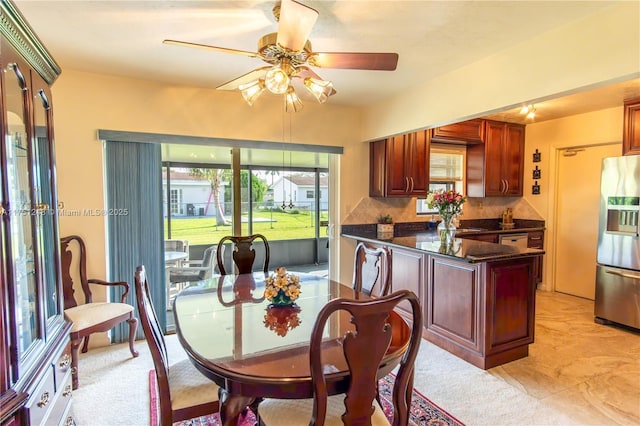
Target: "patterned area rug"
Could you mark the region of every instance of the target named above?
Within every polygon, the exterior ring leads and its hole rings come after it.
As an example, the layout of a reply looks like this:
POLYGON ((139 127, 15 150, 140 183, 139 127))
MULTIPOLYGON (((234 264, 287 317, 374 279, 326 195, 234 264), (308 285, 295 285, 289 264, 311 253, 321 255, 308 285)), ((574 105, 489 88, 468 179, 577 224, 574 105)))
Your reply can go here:
MULTIPOLYGON (((464 426, 464 424, 435 404, 419 392, 414 389, 413 391, 411 408, 410 413, 409 425, 448 426, 464 426)), ((379 381, 379 389, 382 403, 382 407, 387 417, 392 421, 393 413, 393 408, 390 399, 392 395, 393 383, 396 377, 392 374, 390 374, 379 381)), ((151 426, 158 426, 158 406, 155 375, 155 370, 150 370, 149 375, 150 399, 150 412, 151 426)), ((174 426, 220 426, 219 413, 200 417, 181 422, 174 423, 174 426)), ((254 426, 256 419, 254 414, 249 410, 246 416, 240 416, 237 426, 254 426)))

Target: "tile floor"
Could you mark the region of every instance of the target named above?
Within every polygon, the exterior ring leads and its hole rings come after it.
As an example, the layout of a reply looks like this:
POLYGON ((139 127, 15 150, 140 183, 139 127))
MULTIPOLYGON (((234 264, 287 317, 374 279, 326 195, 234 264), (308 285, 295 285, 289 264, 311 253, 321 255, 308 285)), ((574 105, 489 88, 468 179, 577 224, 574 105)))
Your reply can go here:
POLYGON ((539 291, 537 295, 535 341, 530 347, 529 357, 489 370, 494 375, 517 387, 576 418, 585 418, 586 424, 603 424, 640 425, 640 333, 620 327, 596 324, 593 320, 593 301, 563 294, 539 291))

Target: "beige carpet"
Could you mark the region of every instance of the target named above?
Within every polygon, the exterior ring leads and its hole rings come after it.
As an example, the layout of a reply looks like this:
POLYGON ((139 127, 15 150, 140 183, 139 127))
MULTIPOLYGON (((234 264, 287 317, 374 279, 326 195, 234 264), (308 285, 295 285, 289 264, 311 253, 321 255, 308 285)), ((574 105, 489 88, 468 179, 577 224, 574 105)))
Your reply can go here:
MULTIPOLYGON (((486 371, 477 368, 439 348, 423 340, 416 365, 415 388, 432 401, 469 426, 476 425, 500 426, 515 425, 640 425, 640 334, 593 323, 593 301, 555 293, 539 292, 536 304, 536 343, 530 346, 529 357, 486 371)), ((80 388, 73 393, 75 420, 79 426, 149 425, 148 372, 153 366, 145 341, 136 344, 141 356, 132 359, 126 343, 104 348, 92 349, 80 359, 80 388)), ((187 357, 174 334, 167 337, 170 361, 174 362, 187 357)))
MULTIPOLYGON (((471 365, 428 343, 423 341, 416 370, 415 387, 434 402, 468 425, 560 425, 579 424, 490 374, 471 365)), ((141 356, 132 359, 126 344, 115 345, 109 348, 94 349, 80 359, 80 388, 73 394, 74 416, 78 425, 130 425, 149 425, 149 408, 148 372, 153 366, 145 341, 136 343, 141 356)), ((167 337, 171 362, 186 357, 174 334, 167 337)))

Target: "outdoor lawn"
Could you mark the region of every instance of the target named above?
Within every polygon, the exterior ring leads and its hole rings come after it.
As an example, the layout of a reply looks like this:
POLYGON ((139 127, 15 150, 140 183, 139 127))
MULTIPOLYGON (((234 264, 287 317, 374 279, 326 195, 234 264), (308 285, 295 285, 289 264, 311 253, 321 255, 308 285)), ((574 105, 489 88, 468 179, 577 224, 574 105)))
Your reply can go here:
MULTIPOLYGON (((262 210, 254 211, 252 233, 261 233, 269 240, 277 240, 315 238, 315 218, 313 212, 294 209, 286 212, 262 210)), ((229 225, 217 226, 215 218, 209 217, 182 217, 171 219, 171 239, 188 239, 190 245, 216 244, 221 238, 227 235, 232 235, 231 219, 228 217, 229 225)), ((243 214, 242 234, 248 234, 247 216, 243 214)), ((165 239, 169 239, 167 218, 164 223, 165 239)), ((320 216, 321 220, 328 220, 328 212, 321 212, 320 216)), ((325 236, 325 226, 320 231, 320 236, 325 236)))

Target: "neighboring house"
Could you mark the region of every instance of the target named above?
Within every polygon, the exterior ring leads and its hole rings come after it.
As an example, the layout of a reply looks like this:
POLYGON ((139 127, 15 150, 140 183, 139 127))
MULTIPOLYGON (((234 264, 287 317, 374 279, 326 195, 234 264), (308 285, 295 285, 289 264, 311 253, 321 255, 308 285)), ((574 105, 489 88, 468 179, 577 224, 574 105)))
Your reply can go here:
MULTIPOLYGON (((170 203, 167 203, 167 187, 166 170, 164 167, 162 180, 163 186, 163 213, 164 217, 168 216, 167 208, 169 206, 172 216, 206 216, 210 217, 215 216, 215 212, 210 183, 207 179, 190 175, 189 169, 173 169, 170 173, 170 194, 169 192, 170 203)), ((223 198, 225 187, 223 183, 220 189, 220 200, 225 199, 223 198)))
MULTIPOLYGON (((315 175, 302 174, 292 174, 288 176, 281 176, 273 184, 269 190, 270 197, 272 197, 273 203, 277 206, 282 204, 283 202, 288 205, 291 200, 296 208, 304 210, 315 210, 315 204, 316 192, 315 183, 315 175)), ((328 177, 324 175, 320 177, 319 189, 320 187, 320 210, 327 210, 328 206, 328 177)))

